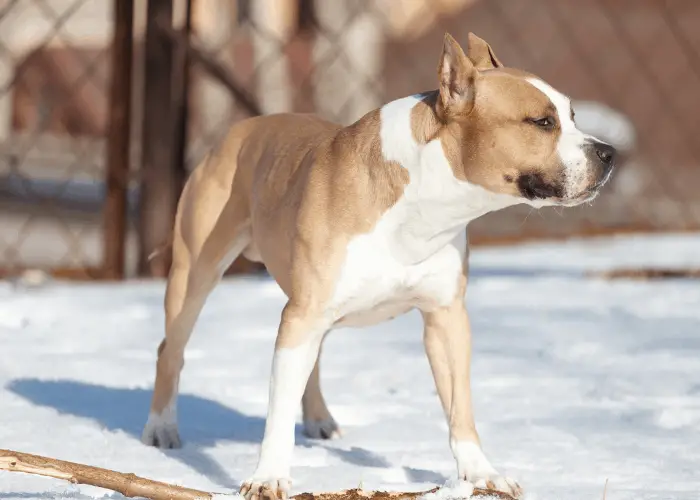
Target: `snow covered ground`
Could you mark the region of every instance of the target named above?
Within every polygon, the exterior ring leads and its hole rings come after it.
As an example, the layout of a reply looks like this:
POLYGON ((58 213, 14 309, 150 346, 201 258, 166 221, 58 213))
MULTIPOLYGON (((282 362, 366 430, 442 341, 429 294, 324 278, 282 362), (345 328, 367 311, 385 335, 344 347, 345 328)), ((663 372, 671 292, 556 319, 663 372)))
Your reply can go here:
MULTIPOLYGON (((700 235, 622 238, 473 250, 470 286, 467 295, 475 341, 473 376, 477 421, 486 453, 500 470, 522 482, 529 500, 599 500, 608 477, 607 500, 700 499, 700 281, 610 282, 583 277, 583 271, 644 264, 680 266, 700 264, 700 235)), ((143 446, 138 440, 148 410, 156 348, 162 336, 162 282, 132 282, 118 285, 54 283, 38 289, 19 289, 0 283, 0 448, 8 448, 96 465, 207 490, 230 492, 253 470, 263 429, 272 346, 283 295, 268 278, 233 278, 219 286, 207 304, 187 352, 179 411, 184 449, 164 452, 143 446)), ((344 439, 327 443, 308 441, 299 434, 295 451, 294 492, 357 487, 416 490, 443 483, 456 471, 448 446, 447 431, 423 351, 419 315, 412 313, 388 323, 365 329, 337 331, 326 343, 322 367, 323 388, 331 410, 345 431, 344 439)), ((0 499, 120 497, 103 490, 28 475, 0 473, 0 499)))

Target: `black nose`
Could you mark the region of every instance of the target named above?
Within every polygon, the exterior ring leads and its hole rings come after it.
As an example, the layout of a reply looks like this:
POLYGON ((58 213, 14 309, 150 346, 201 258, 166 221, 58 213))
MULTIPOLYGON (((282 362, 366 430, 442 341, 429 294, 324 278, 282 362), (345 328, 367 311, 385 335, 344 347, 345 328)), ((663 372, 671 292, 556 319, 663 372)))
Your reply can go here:
POLYGON ((603 143, 596 143, 594 147, 597 156, 607 167, 613 164, 615 159, 616 151, 614 147, 610 145, 603 143))

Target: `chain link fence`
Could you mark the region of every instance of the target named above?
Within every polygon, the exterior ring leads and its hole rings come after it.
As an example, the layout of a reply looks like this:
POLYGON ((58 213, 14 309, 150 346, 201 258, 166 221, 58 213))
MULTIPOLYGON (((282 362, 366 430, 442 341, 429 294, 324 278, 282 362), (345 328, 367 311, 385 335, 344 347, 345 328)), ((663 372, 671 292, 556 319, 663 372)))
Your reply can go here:
MULTIPOLYGON (((696 230, 700 225, 700 32, 700 2, 693 0, 190 0, 173 1, 174 28, 182 27, 189 7, 193 40, 211 64, 191 64, 188 76, 185 164, 190 171, 223 136, 231 123, 259 112, 312 112, 346 124, 388 101, 436 87, 436 65, 446 30, 463 44, 470 30, 487 40, 504 63, 533 72, 573 97, 579 127, 616 145, 624 157, 611 182, 592 206, 562 210, 515 207, 476 220, 469 231, 473 242, 517 241, 522 239, 652 230, 696 230)), ((0 268, 101 268, 103 261, 106 144, 109 101, 109 49, 114 28, 112 3, 101 0, 0 0, 0 268)), ((145 2, 135 2, 130 164, 139 165, 143 115, 145 2)), ((127 274, 134 274, 138 257, 136 191, 131 190, 128 207, 127 274)))
POLYGON ((109 10, 100 2, 60 1, 0 1, 0 276, 22 268, 33 267, 84 271, 99 266, 101 223, 99 216, 101 197, 98 186, 104 175, 104 144, 107 108, 105 52, 110 38, 109 10), (103 20, 103 32, 90 23, 96 18, 103 20))

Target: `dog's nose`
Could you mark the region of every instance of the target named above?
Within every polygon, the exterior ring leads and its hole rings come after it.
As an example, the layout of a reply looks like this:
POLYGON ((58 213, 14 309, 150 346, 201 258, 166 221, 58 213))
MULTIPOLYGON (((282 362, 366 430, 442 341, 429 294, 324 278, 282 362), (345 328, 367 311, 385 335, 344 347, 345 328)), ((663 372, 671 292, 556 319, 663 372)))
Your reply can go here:
POLYGON ((597 157, 607 166, 611 166, 614 162, 616 151, 614 147, 610 145, 603 143, 596 143, 594 146, 597 157))

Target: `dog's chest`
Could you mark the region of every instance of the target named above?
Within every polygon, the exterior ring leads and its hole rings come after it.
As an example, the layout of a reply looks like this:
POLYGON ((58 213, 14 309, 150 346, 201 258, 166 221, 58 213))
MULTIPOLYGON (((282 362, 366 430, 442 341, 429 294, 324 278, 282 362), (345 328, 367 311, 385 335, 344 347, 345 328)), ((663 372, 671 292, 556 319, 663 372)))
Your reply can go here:
MULTIPOLYGON (((411 245, 418 242, 394 241, 387 239, 387 234, 380 228, 371 233, 355 237, 350 243, 331 303, 337 326, 364 326, 374 324, 400 315, 415 307, 426 310, 451 303, 457 292, 466 251, 466 230, 449 237, 446 242, 424 259, 414 264, 406 263, 406 254, 411 252, 411 245), (400 246, 403 252, 396 252, 400 246)), ((426 251, 423 247, 416 251, 426 251)))

